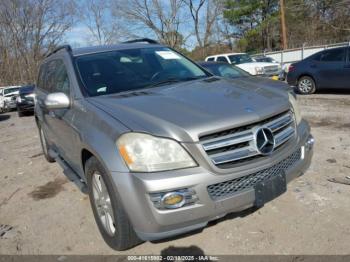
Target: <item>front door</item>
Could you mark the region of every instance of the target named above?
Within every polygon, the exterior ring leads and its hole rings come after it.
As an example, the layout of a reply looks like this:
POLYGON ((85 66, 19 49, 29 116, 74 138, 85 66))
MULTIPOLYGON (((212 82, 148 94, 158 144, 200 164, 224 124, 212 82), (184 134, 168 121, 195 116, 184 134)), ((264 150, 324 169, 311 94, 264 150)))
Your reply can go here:
POLYGON ((49 109, 47 114, 48 124, 53 135, 56 148, 59 154, 73 169, 78 170, 80 162, 76 161, 79 156, 79 150, 77 144, 80 140, 79 135, 74 128, 72 124, 74 117, 74 112, 72 102, 70 78, 66 69, 66 66, 63 60, 56 60, 54 81, 52 85, 51 93, 60 92, 66 94, 70 98, 71 102, 70 108, 66 109, 49 109))

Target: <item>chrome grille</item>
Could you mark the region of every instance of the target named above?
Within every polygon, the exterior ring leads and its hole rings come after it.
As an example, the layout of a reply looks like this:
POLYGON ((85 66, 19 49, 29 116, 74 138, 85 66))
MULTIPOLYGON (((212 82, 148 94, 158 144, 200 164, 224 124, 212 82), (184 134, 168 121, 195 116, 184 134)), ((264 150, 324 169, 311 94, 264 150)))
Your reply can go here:
POLYGON ((240 192, 252 189, 257 183, 270 179, 270 178, 279 174, 285 171, 290 167, 294 165, 301 157, 301 148, 285 159, 274 165, 270 167, 252 174, 231 180, 211 185, 207 187, 208 192, 210 196, 213 200, 218 200, 224 198, 229 197, 240 192))
POLYGON ((270 66, 264 66, 264 73, 268 75, 274 74, 278 74, 279 73, 279 69, 278 65, 272 65, 270 66))
POLYGON ((256 146, 255 137, 255 131, 260 127, 265 127, 272 130, 275 140, 275 149, 281 146, 294 136, 295 132, 294 114, 290 110, 258 122, 245 126, 211 134, 200 137, 200 142, 213 163, 217 166, 223 168, 231 168, 230 164, 234 164, 250 160, 259 156, 263 156, 259 152, 256 146))

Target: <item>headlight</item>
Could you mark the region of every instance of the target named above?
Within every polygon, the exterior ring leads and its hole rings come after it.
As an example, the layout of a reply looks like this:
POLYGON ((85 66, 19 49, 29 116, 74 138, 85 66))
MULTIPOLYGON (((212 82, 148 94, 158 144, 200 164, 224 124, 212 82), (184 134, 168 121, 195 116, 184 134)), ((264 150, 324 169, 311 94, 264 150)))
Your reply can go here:
POLYGON ((142 172, 151 172, 185 168, 198 166, 192 158, 182 146, 174 140, 156 137, 150 135, 139 133, 126 133, 117 140, 117 144, 119 151, 125 162, 131 171, 142 172))
POLYGON ((264 74, 264 68, 262 67, 255 67, 255 71, 257 75, 264 74))
POLYGON ((301 120, 301 116, 299 108, 294 91, 292 91, 288 93, 289 99, 290 102, 293 108, 294 113, 297 124, 299 124, 301 120))

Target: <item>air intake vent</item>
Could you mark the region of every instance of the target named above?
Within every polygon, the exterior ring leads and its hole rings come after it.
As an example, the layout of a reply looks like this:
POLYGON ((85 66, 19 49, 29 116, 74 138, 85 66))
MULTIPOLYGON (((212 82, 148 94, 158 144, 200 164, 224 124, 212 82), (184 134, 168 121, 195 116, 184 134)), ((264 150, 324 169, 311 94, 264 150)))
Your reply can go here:
POLYGON ((208 192, 210 196, 213 200, 219 200, 225 198, 230 197, 235 194, 248 190, 252 189, 257 183, 267 180, 285 171, 289 168, 294 165, 300 160, 301 156, 301 150, 299 149, 285 159, 275 165, 271 166, 271 167, 252 174, 231 180, 211 185, 207 187, 208 192))

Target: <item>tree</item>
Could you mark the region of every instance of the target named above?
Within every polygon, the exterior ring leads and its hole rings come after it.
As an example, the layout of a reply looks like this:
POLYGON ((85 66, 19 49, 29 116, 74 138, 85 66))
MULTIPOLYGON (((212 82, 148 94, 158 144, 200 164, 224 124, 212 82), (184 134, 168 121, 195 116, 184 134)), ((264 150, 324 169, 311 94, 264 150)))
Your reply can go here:
POLYGON ((279 41, 279 24, 278 20, 279 14, 279 4, 278 0, 227 0, 225 5, 224 16, 229 23, 237 28, 236 35, 241 39, 247 43, 246 50, 251 51, 262 49, 270 50, 277 46, 279 41))
POLYGON ((193 23, 194 33, 199 47, 202 51, 203 56, 205 55, 206 49, 210 44, 213 37, 213 30, 221 9, 221 2, 216 0, 201 0, 197 1, 191 0, 186 0, 185 2, 187 6, 193 23))
POLYGON ((0 2, 0 42, 2 59, 0 65, 1 71, 5 73, 0 76, 1 83, 22 83, 35 82, 38 70, 38 66, 47 53, 55 47, 61 41, 64 34, 72 24, 74 15, 75 5, 68 0, 4 0, 0 2))
POLYGON ((332 43, 349 41, 350 37, 350 31, 346 29, 348 28, 350 23, 350 2, 347 0, 291 0, 286 1, 286 21, 288 28, 288 36, 290 47, 299 47, 304 44, 309 45, 315 45, 332 43))
POLYGON ((115 17, 124 17, 124 22, 127 26, 129 31, 136 32, 136 36, 139 36, 140 31, 145 35, 145 31, 149 31, 157 37, 159 41, 172 47, 180 46, 184 36, 179 33, 179 28, 181 23, 182 17, 181 9, 183 8, 183 0, 171 0, 167 1, 155 0, 130 0, 128 1, 124 1, 116 2, 114 6, 114 11, 115 17))
POLYGON ((87 26, 91 34, 91 37, 89 36, 88 42, 95 44, 101 45, 106 44, 111 44, 117 40, 119 32, 118 29, 118 19, 111 19, 110 9, 111 5, 110 1, 106 0, 86 0, 81 3, 80 11, 82 9, 81 15, 83 23, 87 26))

